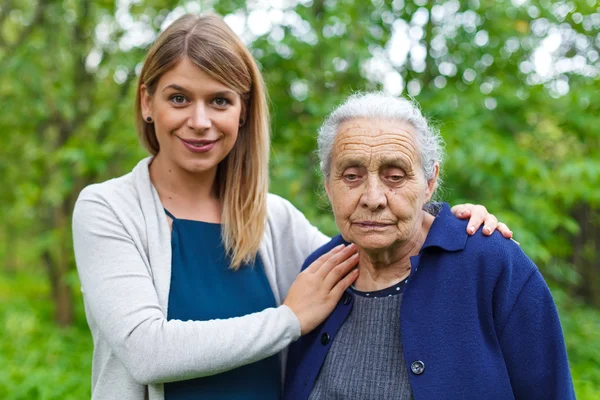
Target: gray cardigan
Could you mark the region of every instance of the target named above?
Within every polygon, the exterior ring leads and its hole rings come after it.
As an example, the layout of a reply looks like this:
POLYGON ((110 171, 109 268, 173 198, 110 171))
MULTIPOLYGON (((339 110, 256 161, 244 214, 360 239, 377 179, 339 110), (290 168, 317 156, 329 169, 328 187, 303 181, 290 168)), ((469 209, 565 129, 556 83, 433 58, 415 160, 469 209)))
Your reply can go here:
POLYGON ((206 321, 166 321, 170 282, 171 260, 171 232, 162 204, 150 179, 148 167, 152 157, 144 159, 127 175, 87 187, 82 191, 75 206, 73 218, 73 239, 77 267, 81 283, 87 319, 92 333, 94 344, 92 379, 92 399, 138 399, 163 400, 163 383, 212 375, 247 364, 280 352, 300 336, 300 323, 289 307, 281 305, 305 258, 328 240, 290 202, 269 193, 267 223, 259 253, 278 307, 238 318, 206 321))

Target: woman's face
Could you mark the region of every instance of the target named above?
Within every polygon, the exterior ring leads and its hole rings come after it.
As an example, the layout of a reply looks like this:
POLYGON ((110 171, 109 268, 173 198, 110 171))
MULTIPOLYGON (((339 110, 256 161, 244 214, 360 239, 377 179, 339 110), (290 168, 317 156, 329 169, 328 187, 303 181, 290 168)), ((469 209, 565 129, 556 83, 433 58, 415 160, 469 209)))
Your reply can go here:
POLYGON ((333 145, 331 174, 325 186, 332 205, 337 225, 345 239, 356 244, 361 249, 372 251, 386 250, 413 237, 422 223, 422 207, 430 198, 433 190, 435 179, 428 183, 425 179, 418 150, 415 139, 414 128, 408 124, 389 120, 354 119, 341 124, 333 145))
POLYGON ((158 157, 191 173, 215 172, 218 164, 224 159, 234 146, 237 139, 242 107, 242 100, 238 93, 210 77, 188 59, 184 58, 173 68, 161 76, 153 96, 148 93, 146 87, 142 85, 142 109, 144 117, 152 117, 160 149, 158 157))

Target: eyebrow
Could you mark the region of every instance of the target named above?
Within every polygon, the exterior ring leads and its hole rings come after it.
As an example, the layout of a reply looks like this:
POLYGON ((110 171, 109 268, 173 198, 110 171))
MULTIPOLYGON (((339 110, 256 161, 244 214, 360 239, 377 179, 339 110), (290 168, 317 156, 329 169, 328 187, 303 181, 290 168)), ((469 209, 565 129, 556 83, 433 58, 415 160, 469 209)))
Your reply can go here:
POLYGON ((381 164, 388 167, 398 167, 405 168, 409 167, 413 164, 412 163, 404 157, 398 156, 396 157, 386 157, 381 160, 381 164))
MULTIPOLYGON (((381 160, 381 165, 385 167, 396 167, 404 169, 411 168, 411 162, 405 158, 401 156, 397 156, 395 157, 386 157, 381 160)), ((342 157, 334 163, 339 168, 344 168, 359 167, 364 166, 365 160, 359 157, 342 157)))
POLYGON ((163 89, 163 92, 169 89, 173 89, 178 91, 189 92, 186 88, 183 87, 176 84, 171 84, 167 86, 163 89))
POLYGON ((343 157, 335 162, 335 166, 347 168, 355 166, 356 167, 364 165, 364 160, 359 158, 351 157, 343 157))
MULTIPOLYGON (((169 89, 172 89, 178 91, 189 93, 191 93, 191 91, 179 85, 175 84, 170 84, 163 89, 163 92, 169 89)), ((215 96, 227 96, 225 95, 235 96, 236 92, 235 92, 231 90, 221 90, 214 93, 215 96)))

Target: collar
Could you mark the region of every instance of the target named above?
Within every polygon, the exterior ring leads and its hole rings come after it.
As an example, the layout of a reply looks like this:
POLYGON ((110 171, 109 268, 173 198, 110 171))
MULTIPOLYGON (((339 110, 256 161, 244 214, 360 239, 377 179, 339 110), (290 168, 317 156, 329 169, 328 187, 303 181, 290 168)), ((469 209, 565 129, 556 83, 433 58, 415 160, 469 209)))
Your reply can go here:
POLYGON ((433 205, 434 210, 439 210, 431 227, 424 244, 421 249, 421 252, 430 247, 438 247, 447 251, 458 251, 464 249, 468 236, 466 232, 466 226, 467 222, 459 219, 454 216, 450 210, 449 204, 445 203, 437 203, 433 205))

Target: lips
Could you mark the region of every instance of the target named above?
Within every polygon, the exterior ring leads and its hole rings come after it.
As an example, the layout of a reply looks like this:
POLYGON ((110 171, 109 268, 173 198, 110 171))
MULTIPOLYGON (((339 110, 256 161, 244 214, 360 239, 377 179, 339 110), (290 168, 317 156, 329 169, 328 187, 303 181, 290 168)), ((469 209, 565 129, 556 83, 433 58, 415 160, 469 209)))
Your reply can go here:
POLYGON ((354 223, 354 224, 364 228, 382 228, 393 225, 392 223, 388 222, 368 221, 357 221, 352 223, 354 223))
POLYGON ((202 139, 198 140, 196 139, 185 139, 179 138, 184 147, 193 153, 204 153, 208 152, 213 148, 214 148, 218 140, 214 140, 202 139))
POLYGON ((208 140, 204 139, 202 140, 186 139, 180 138, 181 141, 187 144, 191 145, 195 147, 200 147, 208 145, 216 142, 218 140, 208 140))

